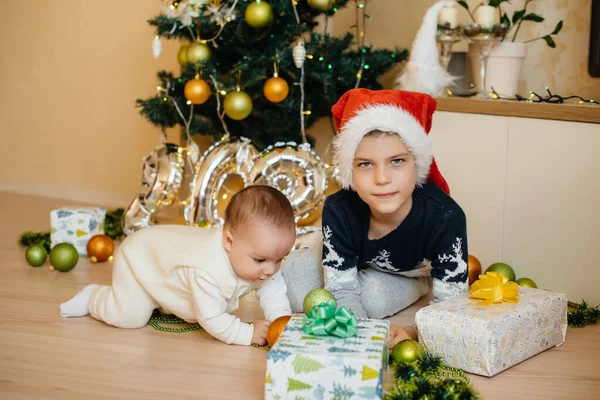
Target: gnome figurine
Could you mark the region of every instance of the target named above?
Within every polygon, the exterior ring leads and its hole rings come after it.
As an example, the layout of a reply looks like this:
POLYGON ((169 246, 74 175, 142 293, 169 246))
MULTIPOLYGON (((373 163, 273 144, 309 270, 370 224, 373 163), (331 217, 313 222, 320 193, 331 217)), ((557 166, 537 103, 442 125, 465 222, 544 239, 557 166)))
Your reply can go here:
POLYGON ((396 81, 396 88, 408 91, 425 93, 434 96, 442 94, 445 88, 453 84, 456 78, 450 75, 444 67, 440 64, 436 38, 438 14, 442 8, 456 5, 456 1, 439 1, 428 9, 423 19, 423 21, 412 45, 410 59, 405 68, 396 81))

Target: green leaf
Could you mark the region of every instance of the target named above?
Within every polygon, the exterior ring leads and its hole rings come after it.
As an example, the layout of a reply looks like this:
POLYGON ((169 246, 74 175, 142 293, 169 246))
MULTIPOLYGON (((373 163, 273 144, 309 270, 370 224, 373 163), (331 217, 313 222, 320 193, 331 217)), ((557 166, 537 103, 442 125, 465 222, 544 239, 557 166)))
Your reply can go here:
POLYGON ((507 2, 509 0, 490 0, 489 3, 489 5, 495 8, 498 8, 503 2, 507 2))
POLYGON ((534 13, 531 13, 526 15, 521 19, 524 21, 544 22, 544 18, 534 13))
POLYGON ((458 0, 458 4, 460 5, 468 11, 469 10, 469 6, 466 1, 462 0, 458 0))
POLYGON ((514 12, 512 19, 512 23, 514 24, 520 20, 525 14, 526 10, 524 8, 523 10, 517 11, 514 12))
POLYGON ((558 34, 561 30, 563 26, 563 22, 561 19, 557 25, 553 32, 550 34, 554 35, 558 34))
POLYGON ((554 41, 550 35, 547 35, 542 38, 543 39, 544 39, 548 45, 549 47, 554 48, 556 47, 556 45, 554 41))
POLYGON ((505 13, 504 13, 501 18, 500 22, 502 26, 506 28, 510 28, 511 25, 510 20, 507 14, 505 13))

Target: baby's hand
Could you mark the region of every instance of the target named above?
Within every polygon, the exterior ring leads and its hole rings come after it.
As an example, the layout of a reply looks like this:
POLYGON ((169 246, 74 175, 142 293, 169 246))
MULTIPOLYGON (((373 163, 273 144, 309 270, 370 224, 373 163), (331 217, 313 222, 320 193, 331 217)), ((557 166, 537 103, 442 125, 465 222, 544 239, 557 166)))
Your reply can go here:
POLYGON ((411 339, 415 339, 411 333, 415 332, 411 327, 403 328, 398 326, 390 325, 390 341, 389 346, 390 350, 394 348, 395 345, 404 340, 411 339))
POLYGON ((262 346, 267 344, 267 339, 266 341, 267 333, 268 329, 271 323, 270 321, 266 320, 256 320, 253 324, 254 328, 254 332, 252 338, 252 343, 262 346))

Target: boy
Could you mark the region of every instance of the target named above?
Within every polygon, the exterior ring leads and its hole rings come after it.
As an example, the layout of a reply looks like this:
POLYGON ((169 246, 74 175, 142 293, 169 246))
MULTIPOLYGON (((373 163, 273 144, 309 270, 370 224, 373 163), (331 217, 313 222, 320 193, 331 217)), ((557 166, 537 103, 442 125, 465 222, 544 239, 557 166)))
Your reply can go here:
MULTIPOLYGON (((463 211, 449 195, 449 189, 434 160, 429 133, 436 104, 433 98, 424 94, 394 90, 371 91, 364 89, 352 89, 343 96, 332 109, 339 133, 334 139, 334 161, 339 171, 339 180, 344 189, 328 197, 322 213, 323 240, 322 253, 322 273, 318 265, 319 249, 314 247, 292 253, 281 272, 290 288, 288 293, 293 311, 302 312, 301 299, 312 289, 325 286, 335 296, 339 305, 349 307, 358 318, 384 318, 397 313, 428 292, 431 275, 434 301, 465 293, 468 287, 466 219, 463 211)), ((391 346, 404 339, 417 337, 414 326, 404 329, 393 326, 391 346)))
POLYGON ((295 226, 293 210, 288 200, 280 191, 268 186, 250 186, 235 194, 227 207, 224 226, 216 230, 187 226, 167 225, 150 227, 136 232, 124 240, 115 254, 112 286, 89 285, 73 298, 60 306, 61 317, 76 317, 91 314, 94 318, 120 328, 139 328, 146 325, 154 309, 160 308, 189 322, 198 322, 209 334, 228 344, 249 345, 253 343, 264 346, 270 322, 281 316, 292 314, 286 294, 286 286, 279 271, 282 259, 290 252, 295 240, 295 226), (238 308, 238 299, 254 290, 267 319, 255 321, 252 325, 244 323, 230 313, 238 308))

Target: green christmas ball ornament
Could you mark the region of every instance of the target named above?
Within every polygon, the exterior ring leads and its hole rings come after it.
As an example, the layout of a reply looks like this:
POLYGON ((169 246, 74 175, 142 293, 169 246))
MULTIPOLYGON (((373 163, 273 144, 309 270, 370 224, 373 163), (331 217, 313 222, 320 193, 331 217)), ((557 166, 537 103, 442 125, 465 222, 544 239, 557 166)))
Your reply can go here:
POLYGON ((329 291, 323 288, 319 288, 311 290, 304 299, 303 304, 303 310, 307 315, 312 310, 313 306, 317 306, 322 303, 325 303, 331 299, 336 300, 333 294, 329 291))
POLYGON ((425 352, 424 353, 424 348, 420 343, 416 341, 411 339, 407 339, 400 342, 395 346, 392 352, 391 356, 393 363, 411 363, 423 357, 425 352))
POLYGON ((516 279, 516 283, 521 286, 532 288, 537 288, 537 286, 535 282, 532 279, 528 278, 521 278, 517 280, 516 279))
POLYGON ((72 244, 68 243, 60 243, 55 246, 51 249, 49 259, 50 259, 51 269, 57 270, 61 272, 67 272, 75 267, 79 259, 79 255, 77 250, 72 244))
POLYGON ((185 43, 187 44, 182 44, 179 49, 177 59, 178 57, 178 61, 182 68, 186 68, 188 63, 187 55, 187 51, 189 46, 189 44, 185 43))
POLYGON ((308 5, 313 9, 321 12, 325 12, 332 9, 333 8, 335 4, 335 0, 308 0, 308 5))
POLYGON ((507 277, 509 281, 515 281, 516 277, 514 269, 512 267, 505 263, 495 263, 491 265, 486 269, 486 272, 496 272, 501 274, 507 277))
POLYGON ((273 11, 269 3, 265 1, 257 0, 247 7, 245 13, 245 19, 248 24, 249 25, 254 28, 262 28, 268 25, 272 22, 273 18, 273 11))
POLYGON ((224 100, 223 106, 225 112, 228 117, 234 120, 242 120, 246 118, 251 113, 253 104, 252 100, 248 94, 242 91, 235 91, 227 94, 224 100))
POLYGON ((34 267, 38 267, 43 265, 47 258, 47 252, 45 248, 41 245, 34 244, 27 248, 25 257, 28 264, 34 267))
POLYGON ((195 42, 188 45, 186 52, 186 58, 188 63, 195 64, 203 64, 209 61, 211 56, 211 52, 210 48, 207 44, 200 42, 195 42))

